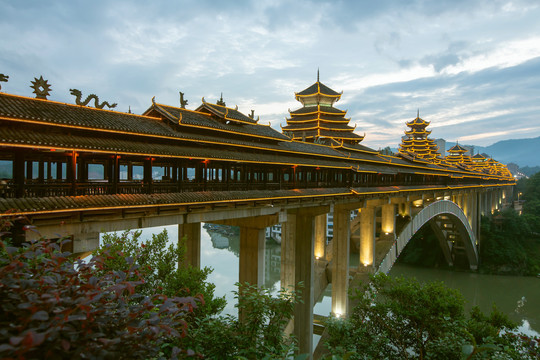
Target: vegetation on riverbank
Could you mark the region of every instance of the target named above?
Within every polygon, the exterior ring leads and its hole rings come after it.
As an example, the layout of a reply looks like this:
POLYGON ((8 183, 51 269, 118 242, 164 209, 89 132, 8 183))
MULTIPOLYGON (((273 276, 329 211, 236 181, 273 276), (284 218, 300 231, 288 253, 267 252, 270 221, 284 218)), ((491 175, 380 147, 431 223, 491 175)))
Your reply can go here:
POLYGON ((285 358, 296 348, 294 338, 282 335, 282 330, 289 320, 299 296, 293 292, 283 292, 274 298, 268 290, 237 284, 239 289, 236 294, 242 319, 221 314, 226 300, 214 295, 215 285, 206 281, 211 268, 197 269, 185 264, 184 246, 168 245, 168 237, 166 231, 143 243, 139 241, 140 232, 107 235, 90 261, 84 262, 73 258, 70 253, 62 252, 59 245, 43 239, 21 248, 12 247, 0 240, 0 358, 38 358, 42 356, 56 358, 112 358, 116 359, 193 358, 229 359, 234 358, 259 359, 285 358))
POLYGON ((474 308, 468 316, 465 315, 463 298, 459 291, 445 287, 442 283, 435 282, 422 284, 415 279, 393 278, 380 274, 373 277, 371 283, 356 290, 351 302, 356 305, 347 319, 329 318, 327 325, 329 336, 326 345, 331 354, 354 359, 518 359, 538 359, 540 355, 538 351, 538 339, 532 339, 522 334, 515 334, 516 325, 494 307, 490 315, 483 315, 478 308, 474 308))

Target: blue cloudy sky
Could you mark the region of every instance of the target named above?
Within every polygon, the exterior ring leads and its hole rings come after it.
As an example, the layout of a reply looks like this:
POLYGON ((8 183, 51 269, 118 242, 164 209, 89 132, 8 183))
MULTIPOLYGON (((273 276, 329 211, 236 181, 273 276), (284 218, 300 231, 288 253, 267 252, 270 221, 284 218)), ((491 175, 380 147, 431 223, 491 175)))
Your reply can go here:
POLYGON ((42 74, 53 85, 50 99, 73 103, 74 99, 69 93, 70 88, 80 89, 84 94, 97 93, 103 101, 118 102, 118 111, 144 112, 154 95, 159 103, 178 105, 178 91, 184 92, 192 110, 199 105, 203 96, 208 101, 216 101, 222 91, 227 104, 247 113, 253 108, 263 124, 284 125, 288 109, 295 110, 300 104, 294 100, 294 94, 315 82, 318 67, 322 82, 344 95, 336 106, 346 110, 358 133, 367 135, 363 144, 376 148, 387 146, 396 147, 405 128, 404 123, 414 118, 419 107, 421 117, 431 122, 432 137, 484 146, 503 139, 540 137, 540 1, 459 0, 299 1, 260 0, 216 1, 52 1, 0 0, 0 72, 10 76, 8 83, 0 83, 4 92, 33 97, 29 82, 42 74))

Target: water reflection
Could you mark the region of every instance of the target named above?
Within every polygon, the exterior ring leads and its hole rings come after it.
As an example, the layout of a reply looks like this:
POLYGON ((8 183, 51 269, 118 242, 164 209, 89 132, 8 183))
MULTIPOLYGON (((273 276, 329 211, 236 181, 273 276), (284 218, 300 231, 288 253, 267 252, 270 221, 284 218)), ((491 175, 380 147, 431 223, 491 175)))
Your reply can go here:
POLYGON ((479 306, 484 313, 490 313, 493 304, 497 305, 498 309, 509 316, 511 320, 517 322, 525 330, 529 327, 531 331, 540 331, 540 279, 531 277, 487 275, 474 273, 449 271, 445 270, 420 268, 397 264, 390 272, 390 276, 414 277, 424 282, 431 281, 443 281, 447 286, 459 290, 463 295, 466 301, 465 307, 467 312, 474 306, 479 306))

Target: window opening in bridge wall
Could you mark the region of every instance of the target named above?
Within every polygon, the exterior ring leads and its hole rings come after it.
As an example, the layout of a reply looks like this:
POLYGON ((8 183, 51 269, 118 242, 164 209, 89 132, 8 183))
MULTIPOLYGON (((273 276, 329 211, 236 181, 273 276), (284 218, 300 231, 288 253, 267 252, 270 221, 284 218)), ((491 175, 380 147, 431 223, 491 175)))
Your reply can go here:
POLYGON ((128 170, 128 165, 124 164, 120 164, 119 167, 119 178, 122 182, 123 179, 124 181, 129 179, 128 170))
POLYGON ((165 176, 166 171, 164 166, 152 166, 152 179, 155 180, 165 180, 163 179, 166 175, 165 176))
POLYGON ((105 169, 104 164, 98 163, 89 163, 88 166, 88 180, 104 180, 105 178, 105 169))
POLYGON ((0 160, 0 179, 13 179, 13 161, 11 160, 0 160))
POLYGON ((283 179, 285 182, 289 182, 290 180, 290 176, 289 172, 285 172, 283 175, 283 179))
POLYGON ((185 178, 184 180, 190 181, 194 181, 196 177, 196 171, 195 167, 187 167, 186 169, 185 178))
POLYGON ((144 178, 144 166, 140 165, 132 165, 132 179, 135 180, 143 180, 144 178))

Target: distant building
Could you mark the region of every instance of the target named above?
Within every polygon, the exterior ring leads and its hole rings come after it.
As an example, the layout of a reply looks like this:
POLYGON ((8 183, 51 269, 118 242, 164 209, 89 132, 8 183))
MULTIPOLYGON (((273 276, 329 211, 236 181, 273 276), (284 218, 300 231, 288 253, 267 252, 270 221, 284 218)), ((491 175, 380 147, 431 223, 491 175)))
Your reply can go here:
POLYGON ((474 156, 474 151, 475 147, 472 145, 459 145, 463 148, 467 150, 467 152, 463 154, 465 155, 468 156, 474 156))
POLYGON ((441 138, 433 140, 436 146, 437 144, 437 153, 438 153, 442 156, 440 157, 445 157, 446 155, 446 140, 441 138))

